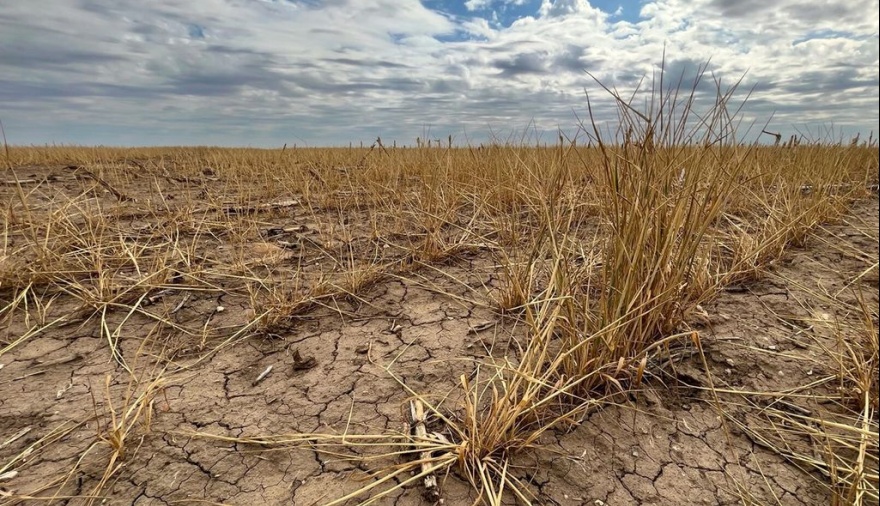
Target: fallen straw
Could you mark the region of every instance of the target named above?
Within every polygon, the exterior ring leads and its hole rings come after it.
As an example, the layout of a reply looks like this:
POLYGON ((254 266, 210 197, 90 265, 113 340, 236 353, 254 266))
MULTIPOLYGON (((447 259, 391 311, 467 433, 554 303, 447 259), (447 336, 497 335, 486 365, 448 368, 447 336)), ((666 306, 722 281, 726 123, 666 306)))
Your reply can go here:
MULTIPOLYGON (((418 399, 410 400, 410 422, 411 434, 414 440, 415 446, 427 439, 427 432, 425 424, 425 415, 423 403, 418 399)), ((423 483, 425 497, 437 501, 440 497, 440 493, 437 482, 436 476, 430 472, 431 464, 431 450, 420 452, 419 457, 421 461, 421 471, 424 475, 423 483)))
POLYGON ((274 366, 270 365, 261 373, 261 374, 257 376, 257 378, 253 381, 252 386, 256 386, 266 378, 271 372, 274 366))

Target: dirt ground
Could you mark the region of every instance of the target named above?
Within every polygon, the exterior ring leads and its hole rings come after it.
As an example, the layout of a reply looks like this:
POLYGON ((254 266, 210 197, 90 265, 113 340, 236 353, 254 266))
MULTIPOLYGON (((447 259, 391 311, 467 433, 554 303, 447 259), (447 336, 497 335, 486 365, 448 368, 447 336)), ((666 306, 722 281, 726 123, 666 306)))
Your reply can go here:
MULTIPOLYGON (((523 333, 515 320, 501 317, 485 302, 487 291, 499 283, 492 255, 476 249, 430 267, 380 281, 354 299, 336 299, 309 309, 278 332, 246 339, 210 334, 212 353, 206 353, 147 318, 120 311, 55 327, 25 340, 0 359, 0 466, 13 461, 17 475, 0 483, 0 504, 47 503, 84 504, 105 470, 110 449, 97 435, 112 411, 123 414, 131 377, 110 354, 105 326, 118 338, 118 349, 137 377, 158 376, 157 363, 168 365, 146 427, 142 417, 134 419, 120 467, 102 491, 101 504, 324 504, 362 486, 373 463, 347 461, 305 449, 281 450, 191 436, 195 432, 237 437, 318 432, 375 433, 404 428, 406 393, 385 367, 415 391, 454 407, 459 376, 473 374, 476 359, 503 356, 523 333)), ((878 200, 857 203, 844 220, 817 229, 804 246, 791 249, 762 279, 727 289, 705 307, 705 315, 691 323, 699 331, 704 354, 686 344, 671 362, 651 365, 652 378, 633 396, 596 411, 569 433, 546 436, 544 452, 520 456, 515 474, 530 483, 541 504, 575 505, 682 504, 828 504, 830 496, 823 477, 769 446, 762 438, 761 397, 727 392, 789 392, 834 373, 835 363, 825 350, 837 347, 833 323, 858 319, 842 308, 855 304, 854 287, 861 290, 869 307, 878 307, 878 200)), ((184 328, 238 329, 253 317, 254 309, 244 293, 171 289, 151 305, 184 328)), ((306 236, 296 254, 299 265, 312 265, 323 253, 309 247, 308 231, 322 227, 297 207, 267 214, 261 230, 269 246, 253 246, 254 270, 292 262, 289 251, 276 245, 306 236)), ((835 384, 826 382, 802 390, 798 409, 834 417, 836 406, 809 397, 835 395, 835 384)), ((441 478, 442 498, 448 505, 471 504, 477 495, 454 473, 441 478)), ((414 485, 380 500, 380 504, 424 504, 421 486, 414 485)), ((207 237, 216 262, 224 261, 226 237, 207 237)), ((26 328, 19 321, 0 334, 5 343, 13 342, 26 328)), ((127 226, 139 231, 152 226, 150 217, 128 217, 127 226)), ((59 296, 52 311, 63 312, 68 301, 59 296)), ((355 215, 345 233, 358 235, 355 215)), ((69 177, 63 168, 54 169, 59 178, 69 177)), ((81 189, 81 181, 60 182, 81 189)))

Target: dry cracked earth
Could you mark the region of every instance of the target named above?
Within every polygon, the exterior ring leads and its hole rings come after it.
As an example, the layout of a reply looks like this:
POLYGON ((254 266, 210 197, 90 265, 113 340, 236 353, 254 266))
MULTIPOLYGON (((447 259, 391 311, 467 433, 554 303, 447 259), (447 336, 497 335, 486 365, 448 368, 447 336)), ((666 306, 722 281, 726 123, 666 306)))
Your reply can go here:
MULTIPOLYGON (((415 391, 454 410, 459 376, 472 374, 477 360, 504 355, 523 333, 515 321, 504 320, 474 296, 498 284, 492 262, 475 253, 434 269, 379 282, 358 299, 339 302, 340 307, 317 307, 279 335, 231 341, 198 359, 181 359, 165 370, 146 425, 142 415, 134 421, 118 468, 95 502, 106 504, 324 504, 364 485, 367 472, 383 462, 352 461, 306 449, 269 449, 239 442, 193 437, 195 431, 236 438, 271 434, 326 433, 375 434, 404 427, 407 394, 388 370, 415 391)), ((802 469, 734 422, 759 424, 755 406, 724 389, 763 392, 799 387, 834 371, 835 365, 819 345, 833 346, 834 336, 812 320, 853 318, 828 300, 828 294, 855 298, 848 286, 860 287, 869 306, 878 306, 877 270, 856 279, 877 258, 878 201, 859 202, 842 221, 819 228, 803 248, 793 248, 760 280, 727 289, 705 308, 706 316, 691 324, 700 331, 704 356, 686 345, 672 362, 652 364, 652 378, 628 399, 595 411, 573 430, 544 437, 546 451, 518 456, 515 473, 529 483, 540 504, 576 505, 683 504, 828 504, 829 494, 821 474, 802 469)), ((113 359, 98 320, 46 332, 24 342, 0 359, 0 464, 15 460, 16 475, 2 482, 1 504, 85 504, 105 471, 111 450, 98 433, 109 421, 109 412, 123 413, 131 378, 113 359)), ((173 316, 180 322, 207 322, 232 328, 247 321, 249 308, 242 296, 191 297, 173 316)), ((153 324, 112 313, 105 324, 121 328, 120 350, 137 377, 157 376, 158 345, 142 346, 144 340, 125 338, 158 332, 153 324)), ((454 471, 440 479, 445 505, 471 504, 477 496, 454 471)), ((418 483, 380 499, 379 504, 410 505, 426 503, 418 483)), ((176 308, 184 296, 174 293, 158 303, 176 308)), ((805 398, 803 410, 831 410, 805 398)), ((823 394, 834 387, 822 385, 801 392, 823 394)))

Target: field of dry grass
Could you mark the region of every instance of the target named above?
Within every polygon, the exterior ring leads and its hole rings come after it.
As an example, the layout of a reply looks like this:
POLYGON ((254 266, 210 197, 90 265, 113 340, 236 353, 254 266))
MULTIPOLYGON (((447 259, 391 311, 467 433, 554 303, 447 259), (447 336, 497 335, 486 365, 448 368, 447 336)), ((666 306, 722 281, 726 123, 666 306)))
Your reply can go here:
POLYGON ((878 504, 878 152, 876 144, 813 142, 769 147, 736 143, 723 98, 703 116, 671 94, 654 110, 638 112, 621 103, 619 136, 585 124, 589 147, 562 139, 554 146, 496 145, 469 147, 291 149, 8 147, 0 189, 0 503, 131 504, 419 504, 443 501, 447 504, 878 504))

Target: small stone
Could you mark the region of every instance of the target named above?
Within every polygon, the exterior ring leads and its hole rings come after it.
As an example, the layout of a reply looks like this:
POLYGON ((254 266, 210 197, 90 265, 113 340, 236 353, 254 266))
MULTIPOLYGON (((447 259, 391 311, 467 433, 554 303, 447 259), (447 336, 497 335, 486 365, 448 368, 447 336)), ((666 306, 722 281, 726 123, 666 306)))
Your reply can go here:
POLYGON ((767 348, 768 350, 775 351, 777 350, 777 346, 775 345, 768 345, 767 348))
POLYGON ((735 367, 735 363, 732 359, 728 358, 724 360, 726 364, 731 367, 735 367))
POLYGON ((639 452, 637 451, 633 451, 632 454, 632 456, 638 458, 639 456, 639 452))
POLYGON ((215 312, 218 313, 220 313, 225 311, 225 307, 221 305, 219 305, 215 308, 215 312))
POLYGON ((732 370, 730 368, 726 368, 728 369, 725 369, 725 373, 726 375, 730 375, 732 374, 732 370))

